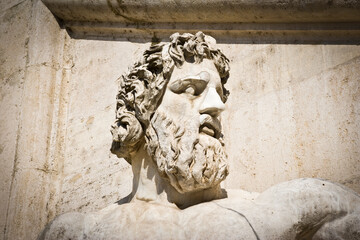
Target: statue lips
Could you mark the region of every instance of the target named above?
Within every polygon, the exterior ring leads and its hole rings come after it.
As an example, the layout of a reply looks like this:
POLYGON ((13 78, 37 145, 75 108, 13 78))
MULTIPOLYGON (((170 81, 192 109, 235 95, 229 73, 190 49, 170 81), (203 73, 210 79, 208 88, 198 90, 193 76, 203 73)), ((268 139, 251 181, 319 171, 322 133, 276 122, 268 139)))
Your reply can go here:
POLYGON ((221 125, 220 121, 216 118, 208 114, 201 114, 200 119, 200 127, 199 131, 200 133, 204 133, 208 135, 217 139, 219 139, 221 135, 221 125))

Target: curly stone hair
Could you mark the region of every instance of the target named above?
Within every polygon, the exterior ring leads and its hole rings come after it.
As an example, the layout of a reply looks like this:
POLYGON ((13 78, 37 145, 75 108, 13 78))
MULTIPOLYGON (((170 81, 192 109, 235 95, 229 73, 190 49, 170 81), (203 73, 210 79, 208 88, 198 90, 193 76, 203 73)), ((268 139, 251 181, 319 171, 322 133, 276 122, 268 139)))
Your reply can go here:
POLYGON ((193 63, 200 63, 205 59, 209 59, 213 61, 219 73, 223 87, 224 102, 226 101, 229 91, 225 89, 224 85, 229 77, 229 61, 221 51, 212 47, 210 42, 205 39, 210 37, 200 32, 199 32, 194 35, 189 33, 182 34, 176 33, 170 36, 170 42, 166 44, 162 43, 152 45, 149 49, 144 52, 142 60, 134 64, 127 74, 120 77, 119 86, 119 91, 117 95, 116 116, 115 122, 111 127, 111 132, 113 136, 113 140, 111 152, 119 157, 124 157, 131 165, 131 153, 136 152, 144 140, 144 132, 149 124, 150 119, 160 103, 168 82, 169 82, 174 67, 181 67, 185 61, 193 63))

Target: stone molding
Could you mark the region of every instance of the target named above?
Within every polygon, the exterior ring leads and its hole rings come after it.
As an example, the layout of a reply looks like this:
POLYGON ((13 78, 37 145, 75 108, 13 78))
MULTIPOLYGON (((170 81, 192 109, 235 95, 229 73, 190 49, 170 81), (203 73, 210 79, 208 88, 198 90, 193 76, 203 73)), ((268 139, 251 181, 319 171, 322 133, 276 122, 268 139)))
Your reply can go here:
POLYGON ((176 23, 180 22, 197 23, 255 23, 284 22, 288 23, 303 22, 360 22, 360 2, 355 0, 350 1, 340 0, 331 1, 317 0, 281 0, 283 1, 273 0, 260 1, 252 0, 229 1, 223 0, 209 0, 203 1, 199 0, 195 1, 189 0, 174 1, 168 0, 102 0, 85 1, 79 0, 42 0, 56 16, 66 21, 112 22, 125 22, 138 23, 157 22, 176 23))
POLYGON ((57 18, 62 26, 67 29, 71 36, 75 38, 116 39, 122 39, 138 41, 142 40, 167 37, 175 31, 184 32, 194 32, 201 30, 214 36, 220 42, 226 41, 230 38, 240 43, 265 42, 274 43, 278 42, 291 43, 303 42, 308 43, 355 43, 360 41, 360 2, 355 0, 348 1, 342 0, 330 1, 318 0, 308 1, 298 0, 294 1, 288 0, 279 1, 273 0, 262 1, 250 0, 232 1, 218 0, 196 1, 184 0, 180 1, 160 0, 95 0, 91 1, 73 0, 41 0, 57 18))

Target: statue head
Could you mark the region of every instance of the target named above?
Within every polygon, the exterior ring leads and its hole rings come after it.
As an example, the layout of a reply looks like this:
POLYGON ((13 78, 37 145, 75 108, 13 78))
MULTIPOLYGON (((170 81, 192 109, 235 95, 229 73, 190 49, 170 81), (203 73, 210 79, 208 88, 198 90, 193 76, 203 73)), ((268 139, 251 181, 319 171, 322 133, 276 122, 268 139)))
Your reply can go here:
POLYGON ((228 171, 219 115, 223 109, 229 93, 224 86, 229 76, 229 61, 221 51, 214 47, 215 40, 199 31, 196 35, 186 33, 181 35, 177 32, 171 36, 168 44, 161 43, 153 45, 143 54, 142 60, 134 64, 127 74, 123 75, 119 80, 119 91, 117 95, 116 120, 111 129, 113 140, 111 151, 119 157, 123 157, 131 164, 132 158, 140 147, 144 146, 156 165, 161 176, 168 180, 173 187, 180 193, 189 192, 209 188, 218 184, 227 177, 228 171))

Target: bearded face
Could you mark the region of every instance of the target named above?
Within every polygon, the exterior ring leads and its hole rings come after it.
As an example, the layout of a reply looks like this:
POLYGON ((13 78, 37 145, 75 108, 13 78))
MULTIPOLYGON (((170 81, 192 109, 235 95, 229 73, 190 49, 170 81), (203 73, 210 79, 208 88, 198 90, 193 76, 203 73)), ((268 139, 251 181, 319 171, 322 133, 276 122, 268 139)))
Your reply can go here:
POLYGON ((226 155, 222 138, 220 122, 218 118, 225 106, 222 100, 222 91, 220 77, 212 61, 206 60, 199 64, 184 63, 183 68, 175 68, 162 101, 152 118, 145 134, 148 152, 156 163, 159 171, 162 176, 169 180, 172 186, 180 193, 189 192, 209 188, 217 185, 228 176, 228 167, 226 163, 226 155))

